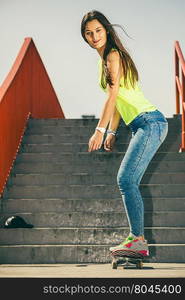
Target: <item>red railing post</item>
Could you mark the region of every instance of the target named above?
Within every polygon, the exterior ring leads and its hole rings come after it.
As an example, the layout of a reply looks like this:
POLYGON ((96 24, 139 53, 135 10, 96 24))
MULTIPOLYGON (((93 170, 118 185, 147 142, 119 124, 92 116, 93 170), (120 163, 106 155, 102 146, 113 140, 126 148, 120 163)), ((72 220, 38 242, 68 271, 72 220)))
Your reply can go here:
POLYGON ((184 75, 183 70, 181 70, 182 86, 182 142, 181 147, 182 151, 185 151, 185 73, 184 75))
POLYGON ((175 85, 176 101, 176 114, 179 114, 180 112, 180 105, 179 94, 179 90, 177 84, 177 78, 179 78, 179 63, 178 56, 176 51, 176 47, 174 48, 175 66, 175 85))
POLYGON ((181 113, 182 131, 181 134, 181 146, 179 152, 184 152, 185 150, 185 62, 180 46, 178 41, 175 41, 174 49, 175 51, 175 80, 176 100, 176 114, 180 114, 181 113), (181 69, 181 83, 180 81, 179 70, 179 66, 181 69), (181 101, 182 113, 180 112, 180 99, 181 101))

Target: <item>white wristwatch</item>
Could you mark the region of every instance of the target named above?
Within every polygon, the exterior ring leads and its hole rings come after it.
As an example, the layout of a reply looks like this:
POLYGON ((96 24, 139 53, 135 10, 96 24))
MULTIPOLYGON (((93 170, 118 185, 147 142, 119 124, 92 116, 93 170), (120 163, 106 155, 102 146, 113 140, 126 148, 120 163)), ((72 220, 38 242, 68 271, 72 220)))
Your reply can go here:
POLYGON ((106 132, 106 128, 100 127, 96 127, 96 131, 97 130, 104 134, 106 132))

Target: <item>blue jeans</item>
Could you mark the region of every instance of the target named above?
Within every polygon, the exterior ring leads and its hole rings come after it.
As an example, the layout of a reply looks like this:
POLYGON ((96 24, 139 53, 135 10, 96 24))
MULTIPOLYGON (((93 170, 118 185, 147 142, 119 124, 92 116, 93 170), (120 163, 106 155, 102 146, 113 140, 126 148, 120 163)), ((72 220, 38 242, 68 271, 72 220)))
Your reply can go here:
POLYGON ((139 115, 128 125, 132 132, 132 137, 129 144, 128 148, 122 161, 118 172, 117 179, 118 186, 121 193, 127 217, 131 233, 137 236, 144 235, 144 207, 143 200, 141 194, 139 190, 139 185, 143 175, 148 165, 158 149, 165 139, 168 132, 168 123, 165 117, 159 110, 154 110, 156 111, 142 113, 139 115))

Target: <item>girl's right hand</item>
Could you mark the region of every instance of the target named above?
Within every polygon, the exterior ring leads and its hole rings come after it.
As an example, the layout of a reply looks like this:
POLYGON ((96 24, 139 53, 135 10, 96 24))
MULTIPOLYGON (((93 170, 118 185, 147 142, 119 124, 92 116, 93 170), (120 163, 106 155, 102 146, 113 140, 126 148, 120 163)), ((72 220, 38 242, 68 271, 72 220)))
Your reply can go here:
POLYGON ((112 151, 113 147, 114 144, 116 139, 115 135, 111 134, 108 134, 104 142, 104 149, 108 152, 112 151))

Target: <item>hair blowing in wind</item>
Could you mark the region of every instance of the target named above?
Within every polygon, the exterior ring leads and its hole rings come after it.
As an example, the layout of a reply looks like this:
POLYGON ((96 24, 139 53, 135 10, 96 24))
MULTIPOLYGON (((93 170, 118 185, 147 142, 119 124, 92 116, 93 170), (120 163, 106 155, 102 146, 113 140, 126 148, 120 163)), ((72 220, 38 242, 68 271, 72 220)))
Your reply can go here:
POLYGON ((128 83, 127 80, 129 80, 133 88, 134 88, 135 84, 135 82, 139 80, 139 77, 137 69, 130 55, 123 45, 117 33, 113 27, 114 26, 120 27, 126 34, 129 37, 128 35, 122 27, 121 25, 115 24, 111 24, 107 18, 100 12, 95 10, 93 10, 84 15, 84 16, 81 23, 81 34, 84 40, 87 42, 86 38, 85 37, 85 30, 87 22, 89 22, 95 19, 99 21, 105 29, 107 33, 107 41, 103 56, 103 59, 105 63, 102 65, 102 70, 103 70, 101 79, 101 83, 104 88, 107 86, 107 82, 111 87, 112 83, 111 77, 107 70, 106 65, 107 61, 107 57, 110 52, 114 47, 115 50, 116 48, 119 53, 121 58, 123 69, 123 74, 125 87, 128 87, 128 83))

